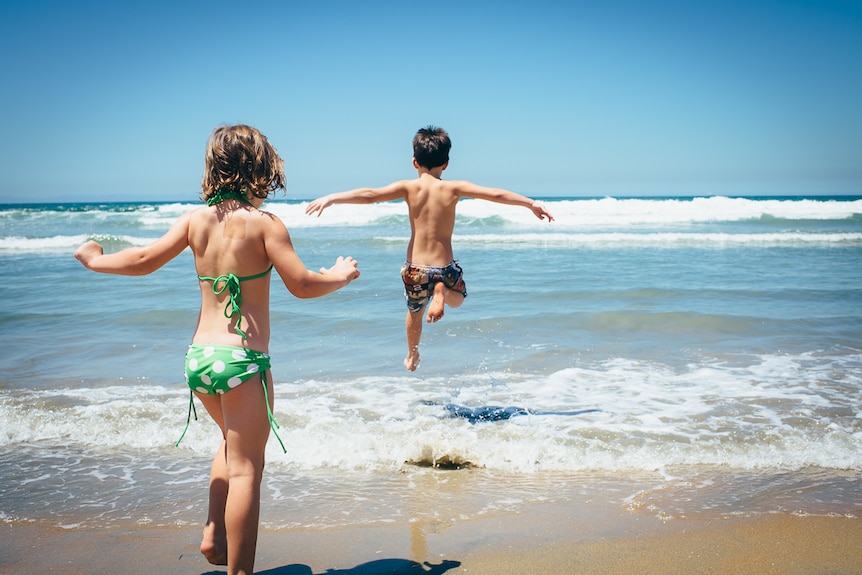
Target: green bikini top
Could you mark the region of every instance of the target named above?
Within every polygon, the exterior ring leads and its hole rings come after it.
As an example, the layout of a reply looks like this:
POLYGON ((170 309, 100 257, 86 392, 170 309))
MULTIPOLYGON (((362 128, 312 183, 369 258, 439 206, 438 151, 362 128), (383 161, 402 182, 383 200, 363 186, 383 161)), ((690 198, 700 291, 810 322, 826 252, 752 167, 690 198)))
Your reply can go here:
MULTIPOLYGON (((236 314, 237 319, 235 330, 243 339, 247 339, 246 335, 240 328, 242 317, 240 306, 242 301, 240 285, 242 281, 257 279, 265 276, 272 271, 272 265, 265 271, 255 275, 240 278, 232 273, 225 274, 215 277, 198 276, 199 281, 213 281, 213 291, 214 295, 220 295, 227 290, 229 294, 229 299, 225 307, 224 314, 226 318, 230 319, 236 314)), ((233 199, 247 204, 252 205, 246 196, 245 191, 218 189, 207 200, 207 206, 216 205, 227 199, 233 199)))
POLYGON ((199 281, 209 281, 213 282, 213 294, 220 295, 227 290, 229 295, 229 299, 225 306, 224 312, 224 316, 229 319, 236 315, 237 319, 234 329, 243 339, 247 339, 247 336, 240 328, 242 317, 240 306, 242 302, 240 283, 244 281, 257 279, 265 276, 273 270, 272 264, 268 269, 261 273, 255 275, 243 277, 238 277, 232 273, 225 274, 215 277, 198 276, 199 281))

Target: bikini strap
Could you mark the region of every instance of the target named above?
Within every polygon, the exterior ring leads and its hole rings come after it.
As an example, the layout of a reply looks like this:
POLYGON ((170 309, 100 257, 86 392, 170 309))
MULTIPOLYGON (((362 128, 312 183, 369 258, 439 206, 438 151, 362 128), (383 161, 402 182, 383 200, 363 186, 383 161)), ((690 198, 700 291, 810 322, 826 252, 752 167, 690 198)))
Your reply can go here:
POLYGON ((233 199, 249 205, 253 205, 248 199, 244 190, 242 191, 219 189, 214 192, 207 200, 207 205, 210 206, 218 204, 227 199, 233 199))
POLYGON ((229 297, 224 310, 224 316, 229 319, 236 315, 237 319, 234 329, 244 340, 248 337, 240 328, 242 317, 240 306, 242 302, 242 298, 240 284, 243 281, 252 280, 264 277, 271 272, 273 268, 272 264, 268 269, 261 273, 254 275, 241 278, 232 273, 225 274, 215 277, 198 276, 199 281, 209 281, 213 282, 213 293, 216 295, 222 295, 227 289, 229 297))

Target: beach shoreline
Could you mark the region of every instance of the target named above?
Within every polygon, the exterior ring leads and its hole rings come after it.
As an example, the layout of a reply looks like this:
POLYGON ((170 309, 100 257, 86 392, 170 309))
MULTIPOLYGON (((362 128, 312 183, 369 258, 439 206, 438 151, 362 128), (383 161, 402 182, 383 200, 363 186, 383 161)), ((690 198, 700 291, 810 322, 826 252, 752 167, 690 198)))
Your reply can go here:
MULTIPOLYGON (((584 503, 563 505, 538 503, 518 513, 504 513, 441 525, 407 520, 385 525, 322 529, 261 530, 255 572, 270 575, 366 575, 412 573, 458 573, 507 575, 556 574, 759 574, 818 574, 849 575, 862 573, 862 519, 842 516, 800 516, 786 512, 744 517, 665 521, 613 506, 584 503)), ((163 528, 61 529, 39 524, 4 524, 0 541, 0 571, 7 575, 62 573, 66 575, 109 573, 133 575, 148 573, 207 574, 225 573, 225 568, 209 565, 198 552, 199 527, 163 528)))

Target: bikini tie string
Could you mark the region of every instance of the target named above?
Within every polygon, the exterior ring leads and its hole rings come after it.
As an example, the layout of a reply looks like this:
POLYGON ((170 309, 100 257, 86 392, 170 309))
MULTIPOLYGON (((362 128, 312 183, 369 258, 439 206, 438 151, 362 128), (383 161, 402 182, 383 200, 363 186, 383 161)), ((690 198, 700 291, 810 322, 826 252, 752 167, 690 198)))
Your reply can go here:
POLYGON ((265 399, 265 403, 267 410, 268 420, 272 431, 279 443, 284 453, 287 453, 286 448, 283 443, 276 430, 281 428, 279 424, 278 424, 270 407, 270 403, 268 391, 268 385, 265 371, 261 375, 261 382, 262 382, 265 399))
POLYGON ((229 294, 229 298, 224 310, 224 316, 229 319, 237 315, 237 319, 234 329, 244 340, 248 337, 240 328, 242 317, 240 306, 242 302, 240 283, 240 279, 232 273, 228 273, 212 279, 213 283, 213 293, 216 295, 221 295, 227 290, 229 294))
MULTIPOLYGON (((286 447, 277 432, 280 427, 270 407, 269 396, 267 386, 267 379, 264 371, 261 378, 265 399, 265 403, 267 410, 267 416, 271 431, 278 441, 284 453, 287 453, 286 447)), ((175 446, 178 447, 189 429, 191 420, 193 415, 196 422, 198 419, 194 402, 194 393, 190 391, 190 398, 187 422, 183 431, 175 446)))
POLYGON ((188 413, 187 422, 183 431, 180 437, 175 444, 177 448, 184 437, 189 428, 191 419, 193 413, 195 421, 199 420, 198 419, 194 402, 194 394, 190 390, 190 396, 189 409, 188 413))

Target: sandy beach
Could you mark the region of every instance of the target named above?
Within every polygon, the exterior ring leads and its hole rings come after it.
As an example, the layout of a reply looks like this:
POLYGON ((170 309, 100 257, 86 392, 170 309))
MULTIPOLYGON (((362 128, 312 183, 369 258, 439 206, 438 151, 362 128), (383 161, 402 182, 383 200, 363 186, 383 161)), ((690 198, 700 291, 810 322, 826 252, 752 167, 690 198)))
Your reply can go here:
MULTIPOLYGON (((587 504, 567 506, 534 506, 521 513, 495 516, 443 525, 405 522, 381 527, 326 530, 261 531, 258 548, 257 573, 272 575, 371 575, 429 573, 466 573, 482 575, 581 574, 664 574, 850 575, 862 573, 862 521, 852 517, 778 514, 747 518, 664 521, 629 511, 587 504)), ((38 526, 6 524, 0 541, 0 571, 6 575, 61 573, 66 575, 89 574, 224 574, 224 568, 209 565, 197 551, 199 531, 193 528, 169 529, 61 530, 38 526)))

